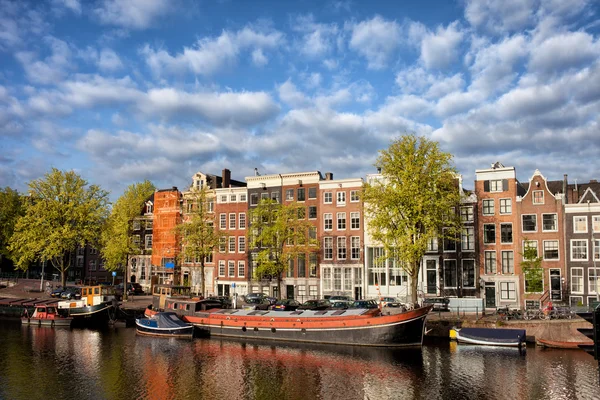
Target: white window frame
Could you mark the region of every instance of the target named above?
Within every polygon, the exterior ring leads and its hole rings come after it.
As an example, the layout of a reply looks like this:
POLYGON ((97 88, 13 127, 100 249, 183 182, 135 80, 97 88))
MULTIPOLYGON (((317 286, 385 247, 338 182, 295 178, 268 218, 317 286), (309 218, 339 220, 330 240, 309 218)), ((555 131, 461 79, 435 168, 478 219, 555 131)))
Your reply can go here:
POLYGON ((229 229, 236 229, 236 213, 230 213, 229 216, 229 229))
POLYGON ((240 194, 239 202, 247 202, 247 195, 245 194, 240 194))
POLYGON ((600 267, 598 268, 593 268, 593 267, 587 269, 588 279, 587 281, 588 285, 587 290, 588 288, 588 294, 596 294, 597 292, 597 287, 598 283, 597 282, 600 278, 600 267), (592 282, 593 279, 593 284, 592 282))
POLYGON ((245 261, 242 260, 238 260, 238 277, 245 277, 245 261))
POLYGON ((337 237, 337 260, 346 260, 347 258, 347 242, 346 237, 342 236, 338 236, 340 237, 337 237))
POLYGON ((503 275, 511 275, 515 273, 515 264, 514 251, 510 250, 502 250, 501 253, 501 270, 503 275), (512 263, 512 267, 511 268, 507 268, 508 272, 505 272, 505 268, 504 261, 505 259, 504 254, 508 254, 511 253, 512 255, 512 260, 511 258, 512 263))
POLYGON ((220 201, 218 202, 223 203, 227 203, 227 195, 220 195, 220 201))
MULTIPOLYGON (((549 261, 559 261, 560 259, 560 243, 558 239, 553 239, 555 240, 543 240, 543 250, 542 248, 543 254, 543 259, 549 261), (548 243, 556 243, 557 257, 555 258, 546 258, 546 244, 548 243)), ((555 248, 551 249, 554 250, 554 249, 555 248)))
POLYGON ((235 194, 231 194, 230 197, 230 202, 234 203, 237 202, 237 195, 235 194))
POLYGON ((542 232, 557 232, 558 230, 558 214, 556 213, 542 213, 542 232), (544 216, 548 216, 546 215, 553 215, 554 217, 554 229, 545 229, 544 224, 544 216))
POLYGON ((246 247, 245 236, 239 236, 238 239, 238 253, 245 253, 246 247))
POLYGON ((350 223, 351 230, 359 230, 360 228, 360 212, 350 212, 351 225, 350 223))
POLYGON ((149 234, 151 235, 145 235, 145 241, 144 246, 145 244, 145 249, 152 249, 153 245, 153 235, 149 234))
POLYGON ((573 262, 583 262, 588 261, 589 257, 588 244, 588 240, 586 239, 571 239, 570 242, 570 260, 573 262), (573 257, 574 253, 574 242, 580 242, 585 243, 585 252, 586 257, 584 258, 578 258, 576 259, 573 257))
POLYGON ((571 271, 571 273, 570 285, 571 293, 579 294, 583 294, 584 292, 585 285, 584 276, 584 268, 580 267, 572 267, 570 273, 571 271), (576 290, 576 286, 579 280, 580 280, 580 286, 581 290, 576 290), (580 272, 580 276, 579 274, 574 274, 575 271, 580 272))
POLYGON ((494 223, 485 223, 487 224, 483 224, 483 244, 486 245, 492 245, 496 244, 496 238, 497 234, 494 223), (487 236, 486 233, 486 226, 493 226, 494 228, 494 240, 491 242, 486 241, 487 236))
POLYGON ((521 220, 522 232, 525 233, 530 233, 537 232, 538 230, 537 214, 522 214, 521 216, 521 220), (535 229, 533 230, 525 230, 523 217, 525 217, 526 216, 534 216, 535 218, 535 229))
POLYGON ((592 217, 592 232, 597 233, 599 233, 600 231, 600 215, 595 215, 593 216, 592 217))
POLYGON ((474 227, 467 226, 462 229, 461 236, 461 250, 464 252, 471 252, 475 251, 475 232, 474 227))
POLYGON ((490 192, 502 192, 503 190, 502 179, 498 179, 496 180, 489 180, 489 186, 490 192))
POLYGON ((324 244, 323 248, 324 252, 323 254, 324 260, 333 260, 333 237, 324 237, 323 240, 324 240, 324 244), (328 251, 330 254, 329 258, 328 256, 328 251))
POLYGON ((235 271, 236 267, 235 262, 234 260, 228 260, 228 276, 231 277, 235 277, 235 271))
POLYGON ((344 212, 340 212, 336 213, 336 229, 338 230, 345 231, 347 228, 346 213, 344 212), (344 225, 343 226, 343 227, 340 226, 344 225))
POLYGON ((355 203, 360 201, 359 192, 358 190, 351 190, 350 193, 350 202, 355 203))
POLYGON ((516 283, 511 281, 501 281, 500 284, 500 300, 508 301, 512 301, 516 300, 516 283), (505 291, 508 294, 505 298, 505 291), (513 294, 511 297, 511 293, 513 294))
POLYGON ((336 192, 336 205, 339 206, 345 206, 346 204, 346 192, 344 191, 340 191, 336 192))
POLYGON ((470 288, 472 289, 476 287, 477 277, 477 268, 475 259, 470 258, 466 258, 461 260, 461 279, 463 287, 464 288, 470 288), (465 264, 464 266, 465 261, 468 261, 473 263, 473 285, 471 286, 466 286, 465 283, 464 276, 465 264))
POLYGON ((490 275, 498 273, 497 272, 497 259, 496 252, 495 250, 491 251, 486 250, 485 252, 484 250, 484 271, 486 275, 490 275), (488 259, 487 254, 493 254, 493 264, 491 269, 488 268, 488 259))
POLYGON ((461 206, 460 209, 460 213, 461 221, 464 222, 473 222, 474 220, 473 210, 473 206, 461 206))
POLYGON ((323 195, 323 203, 326 204, 332 204, 333 202, 332 197, 333 199, 333 193, 331 192, 324 192, 323 195))
POLYGON ((225 260, 219 260, 218 269, 218 276, 221 277, 225 277, 226 267, 225 260))
POLYGON ((513 223, 500 223, 500 244, 512 244, 514 241, 514 231, 512 228, 513 223), (502 240, 502 226, 504 225, 510 225, 511 227, 511 240, 510 242, 506 242, 502 240))
MULTIPOLYGON (((523 253, 524 253, 525 253, 526 246, 529 245, 529 247, 535 248, 536 252, 536 254, 535 258, 539 257, 539 251, 538 240, 524 240, 522 241, 522 245, 523 253)), ((524 254, 523 255, 523 258, 522 256, 523 261, 532 261, 525 258, 524 254)))
POLYGON ((351 248, 350 259, 353 260, 360 260, 360 237, 358 236, 352 236, 351 239, 351 248))
POLYGON ((331 213, 324 213, 323 216, 324 230, 327 231, 332 231, 333 229, 333 214, 331 213), (329 228, 328 226, 329 224, 329 228))
POLYGON ((573 233, 587 233, 588 231, 587 216, 574 216, 573 219, 573 233), (584 229, 582 230, 578 230, 577 227, 578 223, 577 222, 578 220, 584 222, 584 229))
POLYGON ((504 215, 508 215, 512 214, 512 199, 510 198, 503 198, 499 199, 499 214, 504 215), (506 209, 508 208, 510 209, 507 213, 506 209), (504 207, 505 211, 503 212, 502 210, 504 207))
POLYGON ((227 228, 227 214, 225 213, 220 213, 220 217, 219 215, 220 221, 219 228, 224 230, 225 229, 227 228))
POLYGON ((495 215, 495 203, 494 199, 483 199, 482 202, 482 215, 487 216, 491 216, 495 215), (489 205, 486 207, 486 204, 488 204, 491 203, 491 207, 489 205), (490 207, 492 211, 491 214, 489 211, 490 207), (486 209, 487 207, 488 211, 486 213, 486 209))
POLYGON ((230 236, 228 239, 228 253, 235 253, 236 251, 236 237, 234 236, 230 236))
POLYGON ((461 278, 459 275, 458 270, 458 261, 455 259, 444 259, 442 263, 442 273, 443 285, 444 289, 455 289, 458 287, 458 283, 461 278), (446 271, 445 264, 446 262, 450 262, 453 261, 454 263, 455 272, 456 276, 456 286, 446 286, 446 282, 445 275, 446 271))
POLYGON ((532 192, 532 204, 537 205, 541 205, 545 204, 545 200, 544 191, 542 190, 535 190, 533 191, 532 192), (541 201, 536 201, 536 194, 540 194, 541 192, 541 201))
POLYGON ((239 213, 238 217, 239 229, 246 229, 246 214, 244 213, 239 213))
POLYGON ((600 239, 594 238, 592 241, 593 252, 593 256, 592 260, 595 261, 600 261, 600 239))

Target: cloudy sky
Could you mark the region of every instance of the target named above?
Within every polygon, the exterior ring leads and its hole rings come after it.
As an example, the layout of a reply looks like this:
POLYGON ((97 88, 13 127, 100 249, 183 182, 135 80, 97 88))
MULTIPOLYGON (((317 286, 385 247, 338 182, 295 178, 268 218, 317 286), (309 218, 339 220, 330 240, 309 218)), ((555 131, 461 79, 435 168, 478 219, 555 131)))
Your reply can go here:
POLYGON ((360 1, 74 0, 22 1, 0 0, 0 185, 25 190, 27 182, 40 177, 52 167, 76 170, 90 182, 101 185, 117 198, 128 184, 150 178, 158 187, 187 186, 196 171, 219 174, 223 168, 231 169, 234 180, 252 175, 255 167, 263 174, 304 171, 334 172, 334 178, 362 177, 373 172, 376 152, 407 131, 438 140, 444 150, 453 153, 455 164, 466 180, 465 187, 473 187, 474 172, 497 161, 516 167, 519 180, 527 181, 537 168, 549 179, 561 179, 566 172, 571 182, 600 178, 600 4, 594 0, 554 0, 360 1))

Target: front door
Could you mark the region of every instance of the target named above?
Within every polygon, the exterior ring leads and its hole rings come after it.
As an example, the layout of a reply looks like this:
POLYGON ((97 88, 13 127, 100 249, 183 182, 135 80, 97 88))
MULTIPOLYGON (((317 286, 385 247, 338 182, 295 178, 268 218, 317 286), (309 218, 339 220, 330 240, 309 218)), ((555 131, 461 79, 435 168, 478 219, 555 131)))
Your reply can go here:
POLYGON ((562 300, 561 279, 561 274, 559 269, 550 269, 550 281, 551 299, 554 301, 558 301, 562 300))
POLYGON ((493 282, 486 282, 485 285, 485 304, 486 308, 496 308, 496 294, 495 283, 493 282))
POLYGON ((355 287, 354 290, 354 299, 357 300, 362 299, 362 288, 360 287, 355 287))
POLYGON ((433 294, 433 295, 437 294, 437 264, 436 260, 426 260, 426 276, 427 294, 433 294))
POLYGON ((288 299, 294 299, 295 294, 294 291, 294 285, 286 285, 286 295, 288 299))
POLYGON ((272 291, 273 297, 278 298, 279 298, 279 291, 278 286, 272 286, 272 291))

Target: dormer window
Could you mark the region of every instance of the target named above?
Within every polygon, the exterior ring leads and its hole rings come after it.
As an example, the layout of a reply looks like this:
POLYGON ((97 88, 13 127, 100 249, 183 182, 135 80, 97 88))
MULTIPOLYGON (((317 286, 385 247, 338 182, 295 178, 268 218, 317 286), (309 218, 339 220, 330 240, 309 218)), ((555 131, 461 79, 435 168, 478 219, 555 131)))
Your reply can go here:
POLYGON ((544 192, 540 190, 541 191, 533 191, 533 204, 544 204, 544 192))

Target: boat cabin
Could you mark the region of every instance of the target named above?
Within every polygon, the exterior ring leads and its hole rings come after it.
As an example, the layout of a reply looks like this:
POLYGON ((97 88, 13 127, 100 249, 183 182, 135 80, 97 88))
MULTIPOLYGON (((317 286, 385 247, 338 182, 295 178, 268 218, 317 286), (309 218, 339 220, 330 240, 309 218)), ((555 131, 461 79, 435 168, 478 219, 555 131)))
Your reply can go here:
POLYGON ((41 305, 35 307, 35 310, 31 318, 48 319, 53 318, 57 316, 57 308, 54 306, 49 306, 41 305))
POLYGON ((166 301, 168 298, 172 298, 191 299, 191 288, 188 286, 171 285, 163 284, 158 284, 153 287, 152 295, 153 295, 152 301, 152 305, 155 310, 165 310, 166 301))

